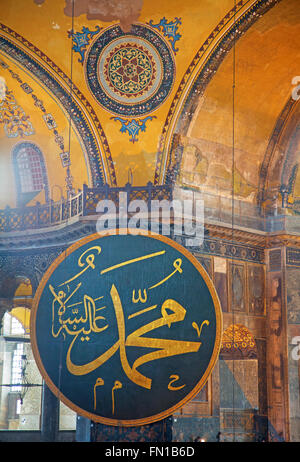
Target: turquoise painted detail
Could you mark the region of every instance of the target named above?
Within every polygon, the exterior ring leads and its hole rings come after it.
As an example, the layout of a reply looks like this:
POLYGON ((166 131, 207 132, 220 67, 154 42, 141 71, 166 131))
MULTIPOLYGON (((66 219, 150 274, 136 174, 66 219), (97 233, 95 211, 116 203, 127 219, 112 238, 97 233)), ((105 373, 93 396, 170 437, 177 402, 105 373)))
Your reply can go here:
POLYGON ((168 38, 173 50, 175 54, 179 51, 179 49, 175 47, 176 42, 183 36, 177 32, 178 26, 182 24, 181 19, 176 17, 174 21, 170 21, 169 23, 165 17, 163 17, 158 24, 153 24, 153 23, 152 19, 148 24, 153 27, 158 29, 158 30, 164 34, 164 36, 168 38))
POLYGON ((81 57, 78 60, 82 65, 84 61, 85 53, 86 49, 89 44, 91 39, 94 35, 98 34, 101 29, 99 26, 96 26, 96 30, 95 31, 91 31, 88 27, 82 27, 82 32, 76 32, 76 33, 72 30, 68 31, 68 37, 72 39, 74 44, 72 48, 74 51, 79 53, 81 57))
POLYGON ((146 123, 148 120, 152 120, 156 116, 147 116, 146 118, 138 120, 136 119, 128 120, 118 117, 112 117, 113 120, 118 120, 122 125, 120 130, 122 134, 127 132, 130 136, 129 142, 130 141, 134 143, 134 142, 138 141, 138 135, 140 131, 145 132, 146 130, 146 123))

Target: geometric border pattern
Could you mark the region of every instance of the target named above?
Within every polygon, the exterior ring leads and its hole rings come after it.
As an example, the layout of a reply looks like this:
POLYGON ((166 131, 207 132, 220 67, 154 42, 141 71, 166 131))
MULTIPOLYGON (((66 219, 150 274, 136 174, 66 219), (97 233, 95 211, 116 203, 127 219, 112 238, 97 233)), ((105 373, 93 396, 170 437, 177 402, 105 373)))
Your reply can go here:
MULTIPOLYGON (((199 255, 212 255, 230 259, 235 259, 243 261, 247 261, 255 263, 264 264, 265 262, 265 255, 264 248, 258 246, 254 246, 238 243, 226 241, 227 240, 219 238, 213 239, 214 238, 205 237, 202 245, 198 247, 193 247, 189 249, 195 256, 199 255)), ((185 237, 174 236, 174 239, 182 245, 185 246, 185 237)))
POLYGON ((265 263, 265 257, 264 248, 255 246, 245 245, 229 242, 223 239, 217 239, 205 238, 202 246, 197 249, 192 249, 192 253, 197 252, 204 254, 219 256, 224 258, 233 259, 258 263, 263 264, 265 263))

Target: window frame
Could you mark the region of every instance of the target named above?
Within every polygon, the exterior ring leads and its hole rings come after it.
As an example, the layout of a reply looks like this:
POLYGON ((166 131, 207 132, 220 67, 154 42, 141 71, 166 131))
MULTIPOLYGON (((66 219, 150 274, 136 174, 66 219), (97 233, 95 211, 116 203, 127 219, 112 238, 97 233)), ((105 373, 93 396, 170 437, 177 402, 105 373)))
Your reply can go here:
MULTIPOLYGON (((45 190, 45 199, 47 203, 49 200, 49 188, 48 179, 44 157, 42 152, 38 146, 34 143, 26 141, 17 144, 12 151, 12 156, 17 196, 17 207, 24 205, 41 191, 45 190), (29 168, 31 177, 29 182, 28 179, 20 169, 20 160, 18 158, 23 149, 30 149, 30 152, 34 151, 36 158, 32 160, 28 159, 29 168), (28 183, 32 185, 31 190, 23 190, 24 185, 28 183), (38 187, 38 179, 41 185, 40 190, 38 187), (36 165, 38 159, 39 165, 36 165), (34 178, 36 174, 38 177, 34 178)), ((22 161, 26 164, 26 158, 22 161)))

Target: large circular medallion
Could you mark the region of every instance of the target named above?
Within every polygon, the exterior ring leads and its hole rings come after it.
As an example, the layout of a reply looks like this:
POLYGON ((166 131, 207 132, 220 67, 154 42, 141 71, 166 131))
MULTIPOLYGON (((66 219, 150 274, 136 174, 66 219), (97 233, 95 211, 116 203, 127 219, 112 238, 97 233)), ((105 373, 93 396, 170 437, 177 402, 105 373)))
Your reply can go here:
POLYGON ((111 425, 132 426, 147 424, 165 418, 194 397, 206 382, 216 362, 221 342, 221 313, 219 301, 212 283, 202 266, 187 250, 168 238, 144 232, 138 235, 132 235, 126 233, 117 235, 115 230, 102 235, 96 234, 80 240, 59 256, 46 272, 35 295, 31 318, 31 340, 34 355, 39 368, 48 386, 63 402, 79 414, 96 421, 111 425))
POLYGON ((100 104, 109 111, 117 115, 132 116, 139 116, 155 110, 167 97, 172 87, 175 74, 175 66, 172 53, 164 39, 149 27, 134 24, 130 33, 123 33, 119 26, 114 26, 104 30, 93 42, 88 52, 85 67, 86 79, 91 92, 100 104))

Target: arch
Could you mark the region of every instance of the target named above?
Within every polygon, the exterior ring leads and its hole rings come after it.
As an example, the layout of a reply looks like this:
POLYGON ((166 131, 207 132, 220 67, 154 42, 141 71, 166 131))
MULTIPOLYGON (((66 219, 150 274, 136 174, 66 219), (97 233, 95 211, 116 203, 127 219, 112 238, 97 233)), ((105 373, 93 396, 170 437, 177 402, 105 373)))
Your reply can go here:
POLYGON ((276 200, 281 192, 286 191, 287 195, 293 195, 294 182, 297 171, 296 145, 299 143, 299 128, 300 100, 296 100, 291 97, 284 106, 277 120, 271 135, 269 141, 260 170, 258 187, 257 202, 262 209, 268 201, 276 200))
POLYGON ((2 328, 3 332, 3 335, 23 335, 30 332, 28 329, 26 333, 26 329, 25 326, 26 320, 22 322, 22 321, 18 316, 14 315, 13 310, 9 312, 7 311, 5 312, 3 318, 3 324, 2 328))
MULTIPOLYGON (((21 303, 22 301, 22 307, 29 309, 31 308, 31 300, 34 293, 38 284, 34 271, 31 274, 19 270, 17 275, 13 269, 7 270, 5 273, 1 274, 0 281, 0 327, 1 327, 4 314, 7 312, 11 313, 14 308, 17 308, 17 304, 18 296, 21 303), (22 290, 22 294, 26 294, 26 300, 19 291, 20 286, 26 287, 30 288, 27 293, 22 290)), ((16 310, 14 314, 18 313, 16 310)))
POLYGON ((197 109, 201 97, 210 81, 229 52, 237 40, 264 14, 282 0, 254 0, 249 3, 242 0, 222 19, 199 49, 186 71, 171 104, 163 129, 158 153, 155 173, 154 184, 158 184, 173 183, 178 173, 181 160, 178 154, 178 144, 176 141, 178 134, 186 135, 190 125, 193 116, 197 109))
POLYGON ((241 324, 231 324, 223 333, 222 342, 221 346, 220 355, 220 359, 257 359, 258 357, 257 348, 255 340, 248 328, 241 324))
POLYGON ((43 190, 45 191, 45 201, 48 202, 49 198, 49 189, 48 180, 44 158, 42 152, 36 144, 25 141, 17 144, 13 149, 12 154, 15 177, 17 196, 17 205, 20 206, 24 205, 38 193, 43 190))
POLYGON ((29 334, 30 330, 30 316, 32 304, 33 293, 31 281, 28 279, 23 279, 17 288, 14 294, 13 303, 13 307, 9 314, 19 321, 23 327, 24 331, 29 334))
POLYGON ((81 92, 70 80, 68 76, 47 56, 40 50, 22 36, 0 22, 0 50, 11 59, 15 60, 25 72, 29 72, 42 85, 47 84, 47 89, 63 109, 70 117, 78 135, 81 140, 85 155, 88 161, 91 179, 91 186, 97 187, 107 183, 112 186, 116 186, 116 176, 113 162, 110 150, 106 136, 95 112, 90 104, 81 92), (72 84, 72 96, 70 93, 70 86, 72 84))

